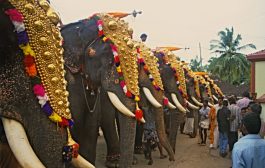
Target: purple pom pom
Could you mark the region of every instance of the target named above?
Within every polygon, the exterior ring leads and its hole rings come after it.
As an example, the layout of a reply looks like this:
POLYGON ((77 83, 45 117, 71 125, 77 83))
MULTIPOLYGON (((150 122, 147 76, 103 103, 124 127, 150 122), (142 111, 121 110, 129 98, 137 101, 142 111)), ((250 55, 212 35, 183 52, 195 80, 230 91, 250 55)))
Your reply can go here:
POLYGON ((42 108, 46 115, 49 116, 51 115, 53 111, 49 103, 50 102, 46 102, 46 103, 42 108))
POLYGON ((18 44, 20 45, 23 44, 27 44, 29 41, 28 36, 26 32, 27 31, 23 31, 19 33, 17 33, 18 40, 18 44))

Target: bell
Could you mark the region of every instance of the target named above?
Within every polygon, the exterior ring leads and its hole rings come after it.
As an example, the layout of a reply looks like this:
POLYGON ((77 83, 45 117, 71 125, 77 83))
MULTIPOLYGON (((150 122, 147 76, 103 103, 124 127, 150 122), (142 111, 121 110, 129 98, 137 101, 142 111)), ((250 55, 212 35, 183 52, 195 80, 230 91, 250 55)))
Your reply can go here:
POLYGON ((130 28, 129 27, 128 32, 130 35, 133 35, 133 30, 134 29, 130 28))

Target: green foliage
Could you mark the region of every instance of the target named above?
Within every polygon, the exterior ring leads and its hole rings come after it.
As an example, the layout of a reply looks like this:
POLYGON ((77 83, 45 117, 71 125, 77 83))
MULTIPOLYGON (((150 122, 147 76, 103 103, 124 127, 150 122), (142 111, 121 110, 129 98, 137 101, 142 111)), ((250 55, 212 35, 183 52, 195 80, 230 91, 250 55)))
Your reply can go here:
POLYGON ((240 52, 242 50, 247 48, 251 48, 256 49, 255 45, 251 44, 247 44, 240 47, 240 43, 242 39, 241 35, 239 33, 235 38, 234 34, 234 30, 232 26, 231 30, 227 28, 223 31, 219 31, 218 35, 220 38, 220 40, 212 40, 210 46, 210 50, 211 50, 218 55, 217 57, 213 57, 207 62, 209 63, 208 67, 208 71, 212 73, 214 75, 225 81, 227 81, 232 84, 238 85, 242 83, 246 83, 249 82, 250 72, 250 64, 245 55, 240 52))
POLYGON ((200 58, 197 56, 196 55, 195 59, 191 59, 190 64, 191 70, 196 71, 194 72, 199 71, 205 71, 206 67, 205 69, 205 66, 202 66, 202 58, 200 58))

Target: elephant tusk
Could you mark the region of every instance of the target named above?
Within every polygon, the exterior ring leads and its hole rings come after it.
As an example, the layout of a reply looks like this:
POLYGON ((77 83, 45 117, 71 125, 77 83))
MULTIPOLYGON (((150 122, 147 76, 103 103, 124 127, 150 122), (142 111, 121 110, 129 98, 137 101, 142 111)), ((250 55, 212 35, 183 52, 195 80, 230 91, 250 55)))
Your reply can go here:
POLYGON ((199 110, 199 107, 194 105, 187 100, 187 103, 190 108, 194 110, 199 110))
POLYGON ((168 101, 168 105, 167 105, 169 109, 176 109, 176 105, 175 107, 170 101, 168 101))
POLYGON ((194 96, 191 96, 191 98, 195 104, 197 104, 199 106, 203 106, 203 104, 198 101, 194 96))
POLYGON ((214 99, 214 100, 218 102, 218 98, 214 95, 212 95, 214 99))
POLYGON ((146 123, 145 119, 142 117, 139 121, 142 123, 146 123))
POLYGON ((33 168, 45 168, 45 167, 41 162, 34 152, 29 142, 25 131, 21 123, 12 119, 2 118, 2 121, 5 131, 8 142, 11 149, 19 163, 22 167, 33 168))
POLYGON ((112 103, 120 112, 129 117, 135 117, 134 113, 131 112, 120 100, 115 94, 111 92, 107 92, 111 102, 112 102, 112 103))
POLYGON ((79 154, 77 158, 73 158, 72 161, 72 163, 75 167, 80 168, 95 168, 95 166, 90 163, 86 160, 79 154))
POLYGON ((154 107, 159 108, 163 106, 154 98, 154 97, 149 89, 145 87, 143 87, 143 91, 145 95, 148 100, 154 107))
POLYGON ((208 104, 208 106, 211 107, 213 107, 213 103, 212 105, 209 101, 208 104))
POLYGON ((174 103, 181 112, 186 113, 187 111, 180 103, 177 98, 176 94, 172 93, 171 92, 171 97, 174 103))

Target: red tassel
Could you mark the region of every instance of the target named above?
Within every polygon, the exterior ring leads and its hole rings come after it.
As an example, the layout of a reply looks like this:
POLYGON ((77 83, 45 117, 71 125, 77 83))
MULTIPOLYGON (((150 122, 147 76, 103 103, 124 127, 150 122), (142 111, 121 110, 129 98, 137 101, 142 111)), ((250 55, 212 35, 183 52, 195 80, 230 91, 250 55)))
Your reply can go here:
POLYGON ((138 121, 139 120, 143 117, 143 113, 141 109, 137 109, 135 112, 135 117, 138 121))
POLYGON ((164 98, 163 103, 165 104, 163 105, 168 105, 169 101, 168 102, 168 98, 164 98))
POLYGON ((73 158, 77 158, 78 156, 79 146, 80 145, 76 143, 71 146, 73 147, 72 156, 73 158))
POLYGON ((127 97, 132 97, 132 93, 129 91, 127 91, 126 94, 127 97))

